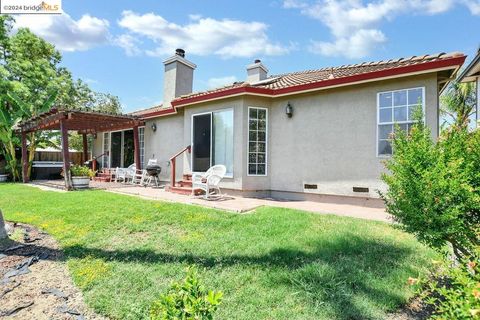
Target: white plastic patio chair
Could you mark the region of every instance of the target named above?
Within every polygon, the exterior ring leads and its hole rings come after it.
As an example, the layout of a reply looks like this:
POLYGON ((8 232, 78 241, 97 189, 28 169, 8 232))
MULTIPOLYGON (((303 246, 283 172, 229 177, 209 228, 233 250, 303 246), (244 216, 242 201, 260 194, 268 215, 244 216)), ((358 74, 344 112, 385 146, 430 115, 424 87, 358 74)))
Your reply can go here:
POLYGON ((124 183, 130 182, 133 181, 134 178, 136 173, 136 167, 134 163, 127 168, 124 169, 125 174, 124 177, 124 183))
POLYGON ((207 200, 223 197, 219 185, 220 182, 224 177, 226 173, 226 167, 223 165, 214 165, 205 172, 204 174, 200 173, 194 173, 192 176, 192 195, 194 195, 196 190, 203 190, 205 193, 204 198, 207 200))

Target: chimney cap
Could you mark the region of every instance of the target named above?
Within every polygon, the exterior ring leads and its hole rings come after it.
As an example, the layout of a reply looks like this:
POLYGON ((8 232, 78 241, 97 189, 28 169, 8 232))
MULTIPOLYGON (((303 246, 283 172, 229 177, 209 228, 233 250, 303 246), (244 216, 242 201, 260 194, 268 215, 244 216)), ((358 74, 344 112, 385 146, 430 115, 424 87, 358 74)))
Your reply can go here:
POLYGON ((255 58, 254 63, 261 63, 261 60, 260 59, 256 59, 255 58))
POLYGON ((175 54, 180 56, 184 58, 185 56, 185 50, 180 48, 177 48, 175 52, 175 54))

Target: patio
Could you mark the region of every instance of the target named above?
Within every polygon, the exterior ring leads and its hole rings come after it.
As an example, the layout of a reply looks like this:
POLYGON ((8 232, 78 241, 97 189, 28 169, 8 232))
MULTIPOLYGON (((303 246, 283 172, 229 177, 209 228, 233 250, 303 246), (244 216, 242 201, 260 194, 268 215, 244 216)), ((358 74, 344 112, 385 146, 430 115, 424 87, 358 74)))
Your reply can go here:
MULTIPOLYGON (((129 184, 111 182, 91 181, 91 188, 148 199, 195 205, 224 210, 239 213, 248 213, 262 206, 267 206, 300 210, 324 214, 332 214, 340 216, 345 216, 363 219, 387 222, 391 222, 390 217, 380 205, 380 201, 361 199, 353 199, 345 197, 331 197, 322 202, 303 200, 287 200, 266 198, 266 199, 236 196, 228 195, 228 191, 223 199, 215 201, 208 201, 201 198, 164 191, 164 185, 159 188, 145 187, 129 184)), ((29 184, 46 190, 64 191, 64 184, 62 180, 41 180, 35 181, 29 184)))

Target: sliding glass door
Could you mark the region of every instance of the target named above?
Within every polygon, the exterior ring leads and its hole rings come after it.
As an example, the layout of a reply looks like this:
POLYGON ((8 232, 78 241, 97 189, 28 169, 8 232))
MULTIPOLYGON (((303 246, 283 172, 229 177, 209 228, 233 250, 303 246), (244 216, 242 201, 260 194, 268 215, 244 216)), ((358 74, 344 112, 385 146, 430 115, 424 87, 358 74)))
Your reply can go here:
POLYGON ((226 109, 218 111, 194 115, 192 121, 192 168, 194 172, 205 172, 210 167, 218 164, 225 165, 227 169, 227 176, 233 176, 233 109, 226 109))
POLYGON ((211 165, 211 121, 212 117, 211 112, 206 114, 197 115, 193 116, 193 135, 192 148, 193 146, 192 158, 193 172, 206 172, 211 165))

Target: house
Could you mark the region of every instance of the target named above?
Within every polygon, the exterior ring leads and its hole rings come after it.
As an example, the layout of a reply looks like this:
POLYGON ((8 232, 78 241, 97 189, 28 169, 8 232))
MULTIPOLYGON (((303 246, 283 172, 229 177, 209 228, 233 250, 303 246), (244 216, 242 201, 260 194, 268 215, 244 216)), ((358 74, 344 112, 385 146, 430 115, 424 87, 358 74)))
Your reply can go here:
POLYGON ((476 106, 477 110, 476 115, 476 121, 478 122, 479 118, 478 117, 479 106, 480 100, 480 49, 479 49, 476 56, 473 59, 461 73, 458 78, 458 81, 466 83, 469 82, 474 82, 476 85, 477 94, 476 95, 477 101, 476 106))
MULTIPOLYGON (((149 158, 157 158, 162 167, 162 180, 181 179, 184 174, 206 171, 213 164, 224 164, 227 168, 227 176, 222 182, 222 188, 239 191, 247 195, 268 196, 282 198, 300 198, 313 195, 337 195, 378 198, 377 190, 384 188, 379 176, 385 170, 382 161, 392 154, 389 138, 396 122, 405 130, 412 124, 412 112, 418 105, 423 108, 427 125, 431 128, 432 136, 437 138, 439 127, 439 95, 463 64, 466 56, 460 53, 428 55, 274 75, 269 75, 269 70, 259 59, 246 67, 246 80, 212 90, 194 93, 192 89, 196 65, 187 59, 183 50, 179 49, 173 56, 165 60, 164 101, 162 105, 135 112, 146 124, 140 131, 141 163, 145 164, 149 158), (177 153, 174 169, 170 160, 177 153)), ((110 151, 108 156, 103 156, 101 164, 105 167, 127 166, 132 163, 132 132, 128 130, 99 134, 95 140, 93 154, 98 155, 110 151)))

